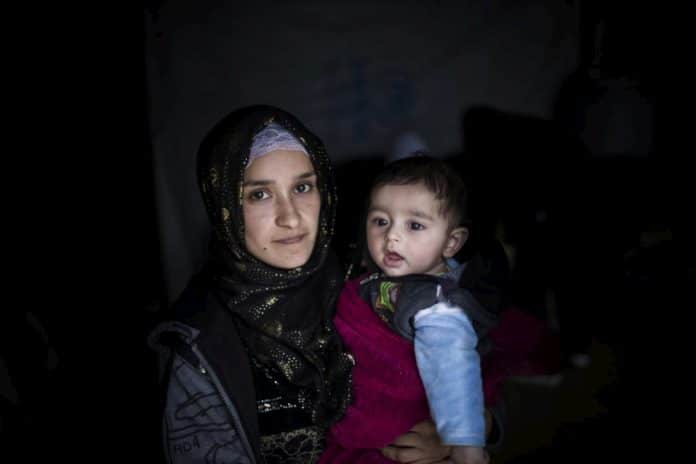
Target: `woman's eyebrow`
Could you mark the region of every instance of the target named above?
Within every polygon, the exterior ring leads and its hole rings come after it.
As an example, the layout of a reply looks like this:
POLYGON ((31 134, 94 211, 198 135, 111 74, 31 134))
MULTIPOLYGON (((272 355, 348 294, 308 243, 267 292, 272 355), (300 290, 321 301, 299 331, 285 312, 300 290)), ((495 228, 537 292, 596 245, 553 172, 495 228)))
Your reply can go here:
POLYGON ((244 187, 255 186, 264 186, 269 185, 275 183, 275 181, 273 180, 258 180, 250 179, 252 180, 245 181, 243 184, 244 187))
POLYGON ((297 176, 296 175, 296 179, 304 179, 315 176, 316 175, 314 171, 309 171, 307 172, 306 172, 297 176))
MULTIPOLYGON (((267 179, 251 179, 244 182, 243 187, 263 186, 270 185, 276 183, 276 180, 271 179, 265 180, 267 179)), ((295 176, 296 180, 304 179, 312 177, 316 175, 314 171, 309 171, 295 176)))

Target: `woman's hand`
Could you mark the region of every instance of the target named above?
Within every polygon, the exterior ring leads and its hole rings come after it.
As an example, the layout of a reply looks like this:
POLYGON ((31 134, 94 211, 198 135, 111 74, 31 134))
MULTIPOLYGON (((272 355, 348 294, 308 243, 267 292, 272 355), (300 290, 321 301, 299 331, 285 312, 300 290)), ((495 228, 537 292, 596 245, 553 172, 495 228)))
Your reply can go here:
MULTIPOLYGON (((407 433, 395 439, 392 444, 380 450, 384 456, 397 462, 411 464, 450 464, 453 462, 449 458, 453 449, 450 446, 442 445, 433 420, 427 420, 417 424, 407 433)), ((485 423, 485 432, 487 438, 492 430, 493 417, 487 407, 484 411, 485 423)))
POLYGON ((451 451, 451 447, 442 445, 434 423, 430 419, 417 424, 408 432, 395 439, 393 443, 386 447, 381 449, 382 454, 386 457, 400 463, 417 464, 446 464, 452 462, 447 459, 450 455, 451 451))

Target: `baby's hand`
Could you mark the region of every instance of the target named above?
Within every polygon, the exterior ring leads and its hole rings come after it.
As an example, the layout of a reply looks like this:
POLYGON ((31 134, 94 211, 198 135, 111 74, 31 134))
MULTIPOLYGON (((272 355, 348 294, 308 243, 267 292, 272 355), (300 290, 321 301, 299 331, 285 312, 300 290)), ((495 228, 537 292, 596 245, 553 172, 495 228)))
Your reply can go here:
POLYGON ((485 449, 481 447, 467 446, 453 446, 450 459, 454 464, 488 464, 490 459, 485 449))

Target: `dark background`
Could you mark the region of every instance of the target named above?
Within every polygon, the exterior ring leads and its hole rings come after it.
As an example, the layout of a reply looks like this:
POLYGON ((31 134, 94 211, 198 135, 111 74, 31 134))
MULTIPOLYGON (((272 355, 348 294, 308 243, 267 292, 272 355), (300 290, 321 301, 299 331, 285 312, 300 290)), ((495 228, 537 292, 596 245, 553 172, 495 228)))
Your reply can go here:
MULTIPOLYGON (((436 156, 450 160, 469 182, 476 238, 497 238, 513 257, 509 303, 537 317, 561 340, 561 384, 546 376, 539 383, 511 382, 506 391, 511 417, 510 440, 496 462, 593 461, 638 447, 649 455, 667 428, 656 419, 665 408, 659 399, 671 372, 665 352, 671 353, 677 268, 671 236, 677 209, 673 148, 668 146, 665 95, 674 68, 661 59, 670 47, 658 33, 661 18, 675 13, 653 3, 542 0, 517 2, 266 2, 262 3, 149 1, 130 12, 112 8, 45 8, 15 16, 7 101, 12 103, 10 157, 23 165, 9 171, 19 185, 7 198, 23 197, 13 223, 21 225, 12 268, 22 285, 10 281, 1 339, 0 394, 2 453, 18 452, 23 461, 61 455, 72 461, 157 461, 159 445, 154 360, 144 341, 153 323, 204 260, 207 228, 192 169, 197 145, 206 130, 224 114, 243 104, 270 103, 293 112, 324 140, 337 167, 340 189, 338 251, 346 257, 368 176, 378 170, 395 137, 405 131, 418 131, 436 156), (573 361, 578 353, 589 356, 589 366, 573 361)), ((687 284, 693 281, 691 253, 687 248, 687 284)))

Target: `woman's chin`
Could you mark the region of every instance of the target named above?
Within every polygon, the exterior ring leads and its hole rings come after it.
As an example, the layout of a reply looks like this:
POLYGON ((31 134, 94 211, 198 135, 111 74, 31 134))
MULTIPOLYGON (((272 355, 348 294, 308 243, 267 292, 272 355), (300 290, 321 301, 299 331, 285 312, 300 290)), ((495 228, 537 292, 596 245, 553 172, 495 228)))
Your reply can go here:
POLYGON ((275 255, 272 260, 265 261, 269 264, 275 267, 282 269, 289 270, 304 266, 309 259, 311 253, 303 253, 300 255, 289 255, 283 256, 279 255, 275 255))

